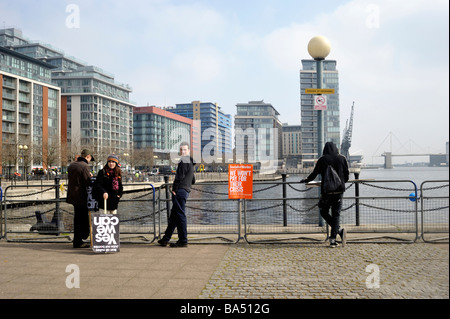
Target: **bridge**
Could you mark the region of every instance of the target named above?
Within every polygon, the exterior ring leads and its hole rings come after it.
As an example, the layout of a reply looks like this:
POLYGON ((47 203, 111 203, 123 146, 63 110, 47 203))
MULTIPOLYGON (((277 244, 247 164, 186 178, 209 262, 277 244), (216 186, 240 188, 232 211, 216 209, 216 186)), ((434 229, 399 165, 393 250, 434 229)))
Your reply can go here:
POLYGON ((392 161, 392 157, 411 157, 422 156, 420 157, 428 156, 430 160, 431 165, 434 161, 431 159, 434 157, 438 159, 439 163, 446 163, 448 166, 448 159, 449 153, 445 153, 433 154, 432 153, 422 154, 415 153, 409 154, 392 154, 392 152, 384 152, 385 153, 381 154, 385 159, 384 168, 388 169, 392 169, 393 167, 392 161))

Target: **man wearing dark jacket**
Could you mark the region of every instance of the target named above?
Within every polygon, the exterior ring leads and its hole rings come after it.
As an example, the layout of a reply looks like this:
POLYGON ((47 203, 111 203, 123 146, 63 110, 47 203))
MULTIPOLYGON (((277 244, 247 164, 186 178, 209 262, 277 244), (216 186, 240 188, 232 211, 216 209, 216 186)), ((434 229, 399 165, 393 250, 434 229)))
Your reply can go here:
POLYGON ((87 239, 90 233, 89 226, 89 218, 87 200, 87 188, 90 184, 92 175, 88 164, 91 161, 95 161, 91 151, 84 149, 79 158, 68 166, 68 186, 66 202, 74 206, 74 231, 73 248, 85 248, 89 247, 89 244, 83 242, 83 239, 87 239))
MULTIPOLYGON (((330 238, 330 247, 337 247, 336 237, 338 233, 342 240, 343 247, 346 242, 346 232, 344 228, 340 230, 340 226, 339 222, 342 205, 342 197, 345 190, 345 184, 341 191, 327 194, 324 191, 324 186, 322 182, 321 187, 321 195, 318 206, 319 206, 320 214, 331 228, 330 238), (332 215, 330 217, 329 213, 330 207, 332 211, 332 215)), ((319 173, 323 177, 325 176, 325 172, 328 166, 331 165, 339 176, 342 182, 346 183, 349 178, 349 172, 347 160, 344 156, 340 155, 335 144, 331 142, 327 142, 324 147, 323 151, 323 155, 319 158, 313 171, 306 179, 301 180, 302 183, 307 183, 314 180, 319 173)))
POLYGON ((192 184, 195 184, 194 168, 195 164, 190 154, 189 143, 183 142, 180 146, 181 159, 178 165, 175 178, 172 189, 172 208, 165 234, 162 239, 157 242, 162 246, 166 246, 169 242, 176 227, 177 228, 178 236, 178 242, 170 244, 170 247, 187 247, 187 221, 185 212, 186 202, 189 196, 192 184))

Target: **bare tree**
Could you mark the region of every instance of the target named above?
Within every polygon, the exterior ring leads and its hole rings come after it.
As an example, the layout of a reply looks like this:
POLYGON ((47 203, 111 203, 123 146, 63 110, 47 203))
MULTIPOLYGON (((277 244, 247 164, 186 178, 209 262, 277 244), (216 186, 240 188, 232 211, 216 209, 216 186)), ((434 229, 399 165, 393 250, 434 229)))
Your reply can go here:
POLYGON ((6 166, 8 170, 7 174, 10 176, 12 172, 11 173, 11 168, 12 166, 14 171, 18 161, 17 148, 16 144, 15 143, 13 144, 3 144, 2 147, 2 168, 3 174, 5 173, 3 168, 6 166))
POLYGON ((45 141, 43 144, 43 150, 42 163, 44 168, 51 169, 52 165, 57 165, 59 166, 61 162, 61 144, 53 140, 51 141, 45 141))
POLYGON ((144 167, 144 169, 150 169, 153 167, 154 163, 154 153, 153 148, 148 147, 146 148, 138 149, 134 149, 133 154, 134 155, 130 157, 131 161, 130 162, 135 165, 132 166, 135 166, 144 167))

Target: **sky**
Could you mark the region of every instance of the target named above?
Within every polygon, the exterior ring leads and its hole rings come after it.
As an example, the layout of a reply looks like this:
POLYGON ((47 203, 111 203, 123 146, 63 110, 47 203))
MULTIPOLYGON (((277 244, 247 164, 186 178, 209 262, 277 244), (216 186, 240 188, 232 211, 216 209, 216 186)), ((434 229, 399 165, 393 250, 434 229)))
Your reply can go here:
MULTIPOLYGON (((259 100, 272 104, 280 114, 279 121, 293 125, 300 125, 300 85, 299 74, 302 59, 311 59, 307 50, 308 41, 316 35, 325 36, 331 44, 331 51, 327 59, 336 60, 339 73, 340 126, 342 134, 354 103, 353 135, 350 153, 363 155, 365 164, 383 163, 382 152, 389 151, 396 153, 446 153, 445 143, 449 140, 449 0, 315 0, 153 0, 147 1, 125 0, 40 0, 0 0, 0 26, 20 28, 26 38, 49 44, 88 64, 97 66, 114 75, 116 81, 130 85, 133 89, 129 99, 139 106, 155 105, 160 107, 197 101, 217 103, 225 113, 235 115, 237 103, 259 100)), ((424 157, 394 157, 394 163, 425 161, 424 157)))

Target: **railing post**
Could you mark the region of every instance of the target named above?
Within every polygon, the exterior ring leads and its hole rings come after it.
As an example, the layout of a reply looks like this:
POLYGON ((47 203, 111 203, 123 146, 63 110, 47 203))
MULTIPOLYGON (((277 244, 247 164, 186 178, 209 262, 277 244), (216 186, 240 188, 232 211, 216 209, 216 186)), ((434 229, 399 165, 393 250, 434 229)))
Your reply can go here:
MULTIPOLYGON (((4 236, 3 235, 3 190, 0 184, 0 238, 1 240, 4 236)), ((1 180, 1 175, 0 177, 0 182, 1 180)))
POLYGON ((170 212, 170 205, 169 201, 170 195, 168 181, 169 183, 169 176, 165 175, 164 178, 165 187, 166 201, 166 206, 167 222, 169 222, 170 212))
MULTIPOLYGON (((360 221, 359 202, 359 182, 355 182, 355 214, 356 214, 355 218, 356 222, 356 226, 360 226, 360 221)), ((359 178, 359 173, 355 172, 354 174, 355 176, 355 180, 358 180, 359 178)))
MULTIPOLYGON (((238 240, 239 242, 242 237, 242 201, 244 201, 246 200, 238 199, 238 240)), ((246 224, 245 222, 244 224, 246 224)))
POLYGON ((283 182, 282 186, 283 204, 283 226, 286 227, 287 227, 287 202, 286 197, 287 199, 286 182, 286 173, 282 173, 282 182, 283 182))
MULTIPOLYGON (((59 203, 60 195, 60 176, 56 176, 55 179, 55 201, 56 199, 55 206, 55 211, 51 222, 53 225, 54 223, 57 228, 58 232, 60 231, 60 201, 59 203)), ((58 234, 55 235, 59 235, 59 232, 58 234)))

